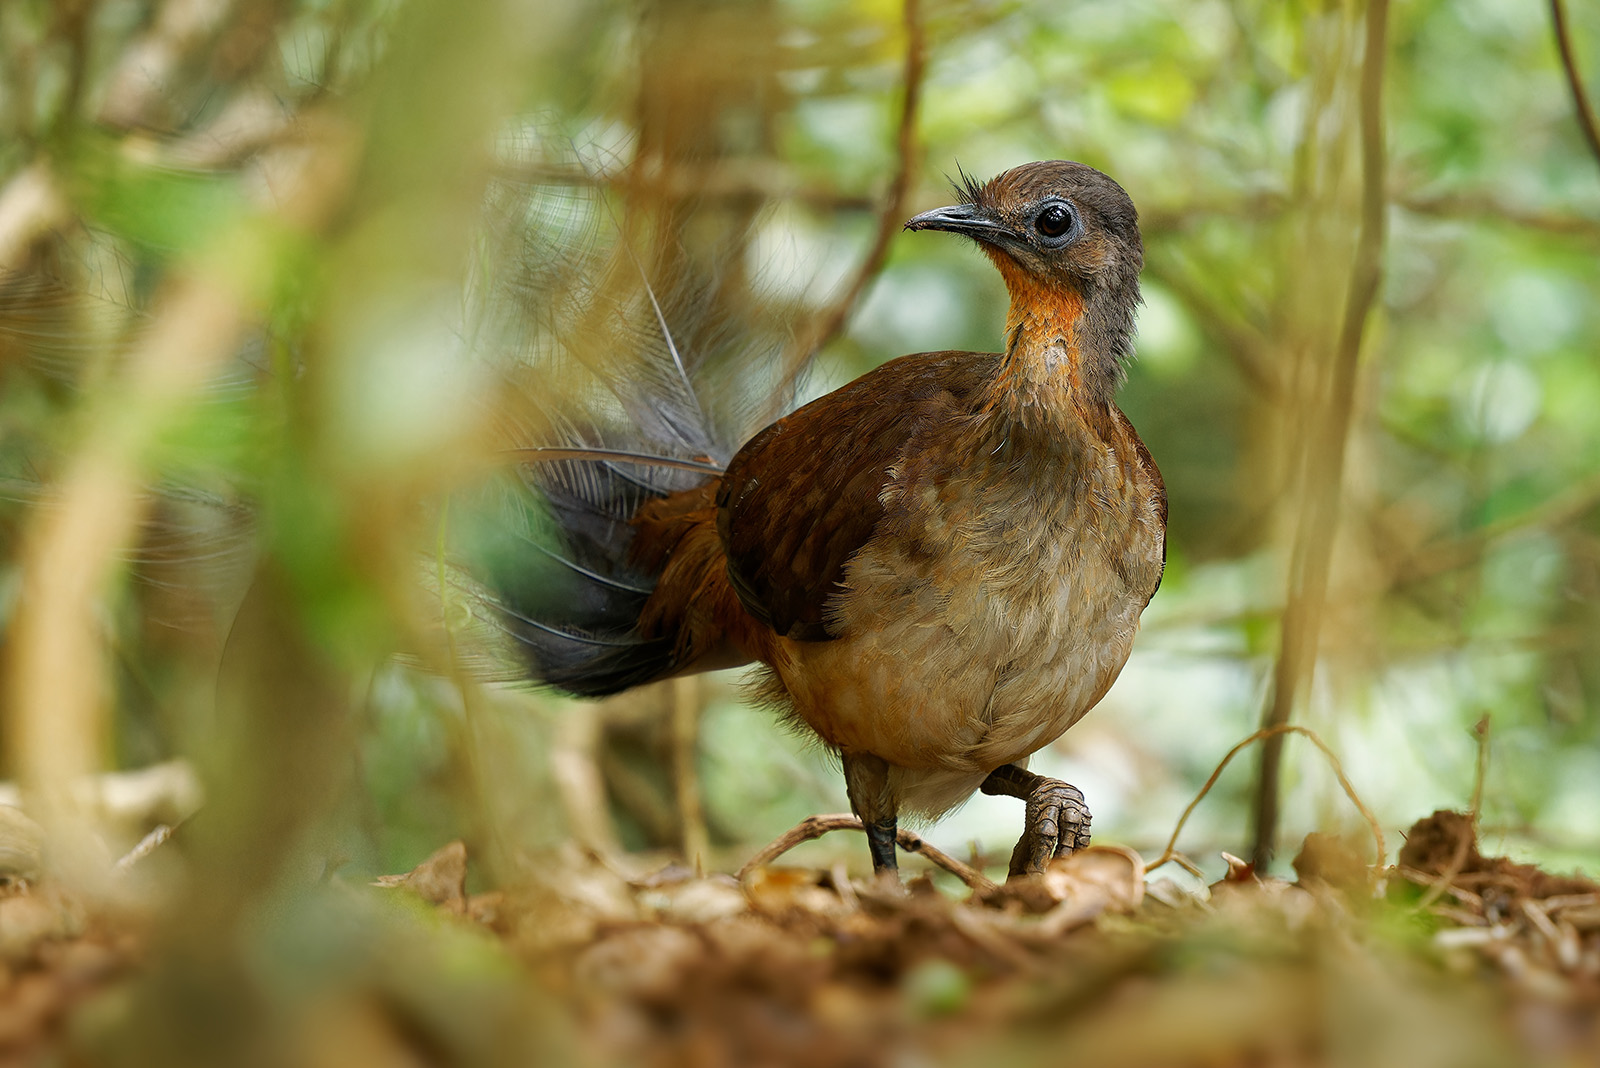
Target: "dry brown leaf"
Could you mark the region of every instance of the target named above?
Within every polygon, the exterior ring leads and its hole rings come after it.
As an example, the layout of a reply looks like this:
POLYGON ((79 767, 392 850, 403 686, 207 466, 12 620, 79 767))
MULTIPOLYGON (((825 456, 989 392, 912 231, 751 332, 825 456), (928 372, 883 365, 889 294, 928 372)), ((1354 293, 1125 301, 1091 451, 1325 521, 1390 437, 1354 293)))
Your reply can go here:
POLYGON ((411 891, 429 903, 437 905, 459 915, 466 912, 465 882, 467 871, 467 851, 464 843, 457 839, 439 849, 411 871, 400 875, 381 876, 374 881, 374 885, 387 888, 403 888, 411 891))
POLYGON ((1137 910, 1144 898, 1144 861, 1136 852, 1125 847, 1093 845, 1067 856, 1053 859, 1040 879, 1045 889, 1058 903, 1040 922, 1040 932, 1054 937, 1087 923, 1107 911, 1128 913, 1137 910))
POLYGON ((669 1000, 679 992, 680 980, 688 969, 705 954, 705 944, 691 932, 670 925, 640 925, 611 933, 582 952, 574 966, 574 977, 585 992, 629 996, 645 1000, 669 1000))
POLYGON ((1307 835, 1299 852, 1293 860, 1293 867, 1300 882, 1307 885, 1321 884, 1352 894, 1362 894, 1371 890, 1371 871, 1355 843, 1342 836, 1314 832, 1307 835))
POLYGON ((841 897, 830 887, 823 885, 820 873, 806 869, 779 867, 761 867, 750 873, 745 880, 744 889, 751 906, 760 912, 772 915, 795 911, 826 915, 847 911, 841 897))
POLYGON ((45 941, 70 938, 78 934, 83 926, 82 909, 61 894, 35 889, 0 899, 0 960, 14 964, 30 960, 45 941))
POLYGON ((664 921, 680 923, 705 923, 743 913, 749 907, 745 895, 732 876, 721 875, 698 879, 691 879, 639 893, 640 903, 651 909, 664 921))
POLYGON ((0 805, 0 881, 33 880, 39 875, 44 835, 43 828, 20 809, 9 805, 0 805))

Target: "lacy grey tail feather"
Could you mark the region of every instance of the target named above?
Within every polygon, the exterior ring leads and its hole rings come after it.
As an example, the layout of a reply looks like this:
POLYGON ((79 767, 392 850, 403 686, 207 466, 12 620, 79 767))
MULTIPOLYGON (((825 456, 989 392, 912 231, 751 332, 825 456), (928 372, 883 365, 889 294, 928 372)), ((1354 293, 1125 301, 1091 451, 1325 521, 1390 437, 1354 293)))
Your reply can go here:
MULTIPOLYGON (((0 367, 13 368, 6 385, 19 393, 33 391, 38 412, 50 412, 94 378, 110 350, 134 343, 150 325, 142 295, 133 283, 142 272, 107 234, 85 228, 50 235, 17 268, 0 270, 0 367)), ((200 633, 222 629, 242 596, 256 555, 253 505, 224 460, 209 468, 203 455, 184 470, 141 486, 139 537, 123 552, 143 619, 161 631, 200 633)), ((11 425, 0 447, 0 525, 9 525, 25 509, 50 506, 58 489, 51 479, 62 469, 62 440, 47 417, 11 425)), ((197 398, 200 405, 236 403, 256 388, 265 362, 266 336, 257 331, 208 377, 197 398)))
MULTIPOLYGON (((510 449, 525 450, 517 469, 523 500, 511 510, 519 544, 474 567, 501 629, 516 641, 535 680, 587 697, 610 694, 674 672, 674 636, 645 639, 637 633, 639 615, 658 577, 632 564, 633 519, 645 503, 710 481, 744 440, 789 405, 778 379, 785 335, 770 325, 785 322, 744 275, 748 223, 692 245, 679 238, 694 208, 636 197, 615 205, 604 185, 542 184, 505 178, 490 191, 483 265, 472 286, 470 344, 502 376, 517 414, 505 431, 510 449)), ((551 154, 548 142, 512 147, 522 174, 547 173, 551 154)), ((570 170, 582 165, 568 156, 554 162, 570 170)))

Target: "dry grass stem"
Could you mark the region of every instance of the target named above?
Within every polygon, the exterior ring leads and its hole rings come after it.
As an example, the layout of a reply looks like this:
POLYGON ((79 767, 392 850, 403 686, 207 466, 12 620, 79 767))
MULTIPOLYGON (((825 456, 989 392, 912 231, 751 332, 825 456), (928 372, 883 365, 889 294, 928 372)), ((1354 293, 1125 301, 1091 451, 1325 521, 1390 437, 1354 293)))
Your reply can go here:
POLYGON ((1474 781, 1469 814, 1475 828, 1478 824, 1482 805, 1484 786, 1488 770, 1490 755, 1489 747, 1490 717, 1486 712, 1474 725, 1474 737, 1476 745, 1476 756, 1474 781))
POLYGON ((1414 907, 1414 911, 1424 911, 1434 904, 1442 894, 1448 890, 1454 891, 1453 882, 1462 872, 1469 858, 1473 842, 1472 838, 1464 836, 1459 842, 1449 864, 1436 876, 1423 876, 1429 880, 1425 893, 1414 907))
MULTIPOLYGON (((1386 859, 1386 847, 1381 825, 1374 814, 1362 800, 1347 777, 1338 758, 1313 730, 1296 725, 1284 724, 1258 730, 1239 742, 1226 754, 1180 817, 1161 855, 1145 867, 1146 873, 1168 862, 1179 859, 1175 847, 1182 830, 1194 811, 1219 779, 1221 774, 1236 755, 1253 743, 1272 736, 1290 733, 1303 735, 1313 742, 1327 759, 1346 795, 1366 820, 1372 833, 1377 853, 1375 867, 1380 870, 1384 867, 1386 859)), ((1195 871, 1191 865, 1184 865, 1187 870, 1195 871)))
POLYGON ((121 875, 131 870, 134 866, 147 857, 172 836, 174 828, 166 824, 159 824, 116 862, 112 869, 114 874, 121 875))

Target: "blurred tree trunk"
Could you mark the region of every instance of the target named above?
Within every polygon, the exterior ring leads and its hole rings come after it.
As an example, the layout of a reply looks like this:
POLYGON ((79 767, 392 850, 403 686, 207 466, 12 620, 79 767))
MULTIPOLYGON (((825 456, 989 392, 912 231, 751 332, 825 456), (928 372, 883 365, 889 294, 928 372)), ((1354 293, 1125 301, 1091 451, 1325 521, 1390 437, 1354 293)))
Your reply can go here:
MULTIPOLYGON (((708 177, 724 169, 759 163, 772 155, 775 122, 791 102, 777 81, 782 23, 775 0, 656 0, 642 14, 634 110, 637 147, 624 177, 624 244, 609 266, 609 284, 623 293, 634 286, 641 270, 654 290, 704 294, 703 314, 724 316, 748 309, 753 300, 746 260, 749 240, 768 199, 755 190, 709 198, 702 191, 708 177)), ((610 705, 599 766, 608 773, 610 795, 647 846, 683 850, 690 863, 705 848, 706 832, 696 775, 701 689, 670 681, 657 684, 644 698, 625 697, 610 705), (649 726, 633 722, 632 710, 650 708, 649 726)), ((707 411, 710 420, 725 419, 737 413, 707 411)))
MULTIPOLYGON (((1329 102, 1341 104, 1339 135, 1326 155, 1320 154, 1322 123, 1315 107, 1302 140, 1309 205, 1305 261, 1325 272, 1308 286, 1293 288, 1310 299, 1294 375, 1296 481, 1295 514, 1279 646, 1262 728, 1286 725, 1310 686, 1318 658, 1343 491, 1344 459, 1354 416, 1358 368, 1367 319, 1376 300, 1380 278, 1387 190, 1382 111, 1388 0, 1367 0, 1363 46, 1355 48, 1356 18, 1340 19, 1342 33, 1324 35, 1335 47, 1324 76, 1329 102), (1339 263, 1349 263, 1347 281, 1330 276, 1339 263), (1353 249, 1349 247, 1348 232, 1358 235, 1353 249), (1359 200, 1347 190, 1359 188, 1359 200)), ((1277 838, 1284 734, 1264 739, 1256 795, 1252 863, 1263 871, 1272 858, 1277 838)))

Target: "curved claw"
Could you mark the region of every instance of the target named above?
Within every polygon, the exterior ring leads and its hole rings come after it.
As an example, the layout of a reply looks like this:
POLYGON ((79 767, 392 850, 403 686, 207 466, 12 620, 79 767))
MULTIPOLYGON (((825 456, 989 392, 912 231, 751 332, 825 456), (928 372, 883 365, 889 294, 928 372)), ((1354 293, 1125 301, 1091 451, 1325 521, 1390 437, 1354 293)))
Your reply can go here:
POLYGON ((1053 857, 1067 855, 1090 844, 1092 818, 1082 794, 1076 787, 1060 780, 1041 777, 1027 797, 1026 828, 1013 853, 1009 874, 1018 875, 1042 873, 1053 857))
POLYGON ((1014 796, 1026 800, 1025 830, 1012 854, 1009 870, 1012 877, 1041 873, 1053 857, 1067 855, 1090 844, 1091 816, 1081 791, 1064 781, 1043 777, 1014 765, 1004 765, 990 774, 981 787, 984 793, 1014 796))

